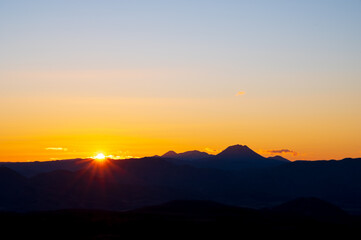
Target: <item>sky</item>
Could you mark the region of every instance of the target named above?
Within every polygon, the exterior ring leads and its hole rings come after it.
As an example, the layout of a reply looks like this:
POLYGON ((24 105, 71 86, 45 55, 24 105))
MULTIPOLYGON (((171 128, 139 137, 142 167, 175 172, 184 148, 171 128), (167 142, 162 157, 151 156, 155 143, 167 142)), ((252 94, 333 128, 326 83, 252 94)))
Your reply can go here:
POLYGON ((361 157, 361 0, 272 0, 210 0, 154 1, 140 0, 58 0, 50 1, 0 0, 0 161, 41 161, 95 156, 100 153, 121 158, 160 155, 169 150, 181 152, 195 149, 215 154, 230 145, 239 144, 246 145, 264 156, 281 155, 292 160, 341 159, 347 157, 361 157))

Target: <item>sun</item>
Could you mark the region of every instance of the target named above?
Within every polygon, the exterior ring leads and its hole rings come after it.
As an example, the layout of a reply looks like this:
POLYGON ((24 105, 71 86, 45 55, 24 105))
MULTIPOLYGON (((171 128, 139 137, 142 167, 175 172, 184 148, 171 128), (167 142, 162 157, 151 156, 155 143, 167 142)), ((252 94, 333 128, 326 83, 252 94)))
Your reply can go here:
POLYGON ((106 156, 102 153, 100 153, 98 154, 92 158, 98 161, 102 161, 105 160, 106 156))

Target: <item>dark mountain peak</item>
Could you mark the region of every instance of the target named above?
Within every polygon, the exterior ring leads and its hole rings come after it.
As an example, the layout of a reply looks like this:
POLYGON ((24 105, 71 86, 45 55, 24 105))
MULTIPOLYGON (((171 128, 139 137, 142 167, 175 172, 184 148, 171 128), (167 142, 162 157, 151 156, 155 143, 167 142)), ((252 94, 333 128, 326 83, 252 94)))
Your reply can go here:
POLYGON ((1 166, 0 169, 0 189, 4 190, 4 186, 6 189, 13 188, 16 192, 16 188, 19 184, 23 184, 27 180, 26 177, 25 177, 13 170, 9 168, 1 166))
POLYGON ((2 165, 1 167, 0 165, 0 172, 3 173, 15 172, 15 171, 9 168, 2 165))
POLYGON ((203 152, 196 150, 190 150, 192 151, 188 151, 181 153, 184 154, 194 154, 203 153, 203 152))
POLYGON ((276 156, 268 157, 268 159, 276 160, 284 162, 289 162, 289 160, 281 156, 277 155, 276 156))
POLYGON ((193 159, 199 159, 204 158, 212 156, 211 155, 205 152, 203 152, 196 150, 191 150, 193 151, 188 151, 181 153, 177 154, 179 155, 179 157, 190 160, 193 159))
POLYGON ((11 178, 16 178, 20 179, 25 178, 22 175, 15 171, 7 167, 1 166, 0 167, 0 179, 11 178))
POLYGON ((231 158, 246 158, 250 159, 253 158, 257 158, 255 159, 262 158, 263 160, 263 157, 255 152, 246 145, 241 145, 237 144, 237 145, 230 146, 217 155, 218 157, 231 158))
POLYGON ((228 147, 219 154, 226 153, 238 153, 247 151, 251 150, 252 151, 247 145, 243 145, 237 144, 238 145, 233 145, 228 147))
POLYGON ((226 150, 233 150, 235 151, 245 149, 250 149, 247 145, 235 144, 237 145, 232 145, 227 147, 226 150))
POLYGON ((169 151, 162 155, 162 157, 165 157, 170 158, 174 157, 178 155, 176 152, 171 150, 172 151, 169 151))
POLYGON ((185 160, 195 160, 205 158, 209 158, 207 157, 214 156, 204 152, 203 152, 196 150, 191 150, 193 151, 188 151, 181 153, 177 153, 173 151, 169 151, 163 155, 161 156, 164 158, 171 158, 185 160))

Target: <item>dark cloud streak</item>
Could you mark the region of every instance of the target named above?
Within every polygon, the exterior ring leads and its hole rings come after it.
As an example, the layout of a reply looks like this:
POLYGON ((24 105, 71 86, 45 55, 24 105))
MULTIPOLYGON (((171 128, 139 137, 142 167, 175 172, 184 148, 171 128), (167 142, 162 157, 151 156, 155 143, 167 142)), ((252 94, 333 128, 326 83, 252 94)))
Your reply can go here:
POLYGON ((274 154, 285 154, 289 153, 294 155, 295 156, 299 155, 298 154, 298 153, 292 150, 286 149, 280 149, 278 150, 268 150, 267 152, 274 154))

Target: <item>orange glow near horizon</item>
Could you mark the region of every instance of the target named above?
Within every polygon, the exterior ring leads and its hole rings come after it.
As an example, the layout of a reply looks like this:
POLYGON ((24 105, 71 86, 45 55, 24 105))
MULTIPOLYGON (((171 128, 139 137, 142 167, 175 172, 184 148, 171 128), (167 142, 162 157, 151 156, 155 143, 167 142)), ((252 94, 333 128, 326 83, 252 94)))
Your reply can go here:
POLYGON ((307 114, 306 109, 299 108, 285 112, 280 111, 273 113, 268 110, 269 105, 263 102, 264 107, 255 113, 253 103, 245 98, 237 102, 247 95, 231 99, 171 99, 167 100, 153 99, 111 99, 98 101, 93 99, 85 100, 49 100, 24 99, 7 111, 8 115, 1 119, 0 162, 15 161, 43 161, 78 158, 87 158, 94 155, 94 149, 102 149, 110 158, 117 159, 161 155, 170 150, 181 152, 193 150, 205 151, 214 154, 224 150, 227 146, 237 144, 247 145, 262 156, 281 155, 291 160, 312 160, 341 159, 347 157, 361 157, 361 149, 358 144, 361 140, 359 136, 361 115, 342 114, 329 118, 325 111, 313 111, 312 120, 307 114), (113 111, 114 108, 128 111, 126 115, 113 111), (241 104, 242 110, 236 111, 232 108, 236 104, 241 104), (39 114, 23 111, 24 109, 31 109, 39 114), (290 151, 279 151, 287 148, 290 151))
POLYGON ((178 152, 197 150, 215 154, 234 144, 248 145, 252 149, 263 156, 280 155, 291 160, 315 160, 338 159, 361 156, 360 138, 361 126, 361 115, 350 111, 346 108, 330 119, 332 103, 327 111, 319 101, 311 104, 317 109, 309 109, 300 107, 306 100, 301 98, 299 104, 294 100, 293 104, 298 107, 285 111, 268 110, 273 104, 283 109, 288 109, 287 102, 252 98, 248 95, 227 98, 187 99, 156 99, 147 98, 143 99, 91 98, 31 98, 5 99, 12 108, 6 108, 7 115, 1 119, 0 162, 29 161, 43 161, 78 158, 87 158, 94 155, 94 149, 102 149, 104 156, 114 159, 120 159, 159 155, 171 150, 178 152), (235 105, 239 105, 239 109, 234 111, 235 105))
POLYGON ((206 7, 203 1, 164 1, 158 6, 152 1, 142 1, 141 5, 132 1, 32 1, 0 1, 0 32, 6 33, 0 37, 0 162, 47 161, 78 158, 94 160, 90 157, 102 152, 106 158, 121 159, 161 155, 170 150, 180 153, 195 150, 216 154, 231 145, 245 145, 265 157, 280 155, 290 160, 323 160, 361 157, 361 43, 361 26, 360 1, 334 1, 326 5, 317 1, 262 1, 208 1, 206 7))

